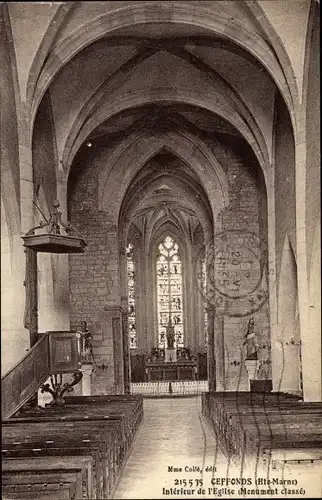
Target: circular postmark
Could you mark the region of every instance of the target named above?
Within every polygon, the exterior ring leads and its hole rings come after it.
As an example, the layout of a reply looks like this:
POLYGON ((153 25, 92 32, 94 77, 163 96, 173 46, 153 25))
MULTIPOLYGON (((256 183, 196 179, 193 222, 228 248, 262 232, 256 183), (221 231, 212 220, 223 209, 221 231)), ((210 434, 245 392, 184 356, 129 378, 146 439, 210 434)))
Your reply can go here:
POLYGON ((247 316, 259 310, 268 299, 267 258, 267 247, 266 242, 254 233, 237 230, 228 230, 215 235, 214 244, 203 249, 199 256, 198 287, 209 307, 216 309, 217 314, 223 314, 229 316, 247 316))

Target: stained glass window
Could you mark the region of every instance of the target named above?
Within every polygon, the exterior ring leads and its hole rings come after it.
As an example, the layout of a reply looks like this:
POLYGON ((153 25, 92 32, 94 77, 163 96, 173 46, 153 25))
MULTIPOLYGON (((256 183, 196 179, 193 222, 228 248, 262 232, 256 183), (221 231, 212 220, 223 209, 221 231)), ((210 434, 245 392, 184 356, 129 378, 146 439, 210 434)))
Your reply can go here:
POLYGON ((184 338, 183 325, 182 283, 182 263, 180 257, 178 244, 168 235, 158 247, 157 268, 157 290, 158 322, 159 347, 166 347, 166 330, 170 317, 175 333, 175 347, 183 347, 184 338))
POLYGON ((135 296, 135 277, 134 254, 134 250, 133 246, 130 242, 127 247, 127 269, 128 291, 128 320, 129 336, 129 340, 130 348, 134 349, 137 347, 136 326, 135 296))

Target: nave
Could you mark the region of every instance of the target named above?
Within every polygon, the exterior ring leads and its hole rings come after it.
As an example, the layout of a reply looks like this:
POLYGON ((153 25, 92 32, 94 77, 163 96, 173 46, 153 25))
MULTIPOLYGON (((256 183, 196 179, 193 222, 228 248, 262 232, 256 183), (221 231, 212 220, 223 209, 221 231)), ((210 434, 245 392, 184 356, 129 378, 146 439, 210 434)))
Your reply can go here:
POLYGON ((200 397, 144 399, 144 418, 135 440, 132 450, 114 497, 116 499, 139 498, 163 498, 163 488, 169 489, 175 487, 175 479, 201 479, 201 474, 197 471, 188 473, 184 468, 203 467, 203 465, 227 467, 228 462, 221 450, 219 449, 212 433, 202 417, 200 397), (182 468, 182 473, 168 472, 168 467, 182 468))
POLYGON ((166 498, 263 498, 278 498, 286 496, 293 498, 321 498, 322 488, 321 468, 322 460, 322 403, 307 403, 290 394, 283 393, 213 392, 197 397, 144 398, 131 395, 67 396, 63 405, 48 404, 44 407, 26 405, 2 424, 2 475, 4 500, 27 500, 36 497, 40 500, 78 500, 166 498))
MULTIPOLYGON (((321 407, 310 407, 311 417, 305 414, 306 410, 301 407, 302 403, 287 395, 273 395, 265 401, 267 413, 262 403, 263 394, 258 394, 260 399, 258 419, 276 411, 282 424, 277 432, 271 427, 271 434, 288 434, 289 442, 284 449, 279 449, 276 441, 271 440, 269 448, 275 460, 265 460, 265 452, 261 457, 262 461, 235 460, 237 454, 228 452, 229 445, 224 443, 225 438, 219 426, 211 431, 211 420, 205 418, 208 397, 196 397, 144 399, 144 419, 135 439, 133 447, 113 499, 150 498, 241 498, 245 496, 249 498, 274 498, 286 495, 292 498, 308 497, 313 498, 320 498, 322 494, 322 478, 320 473, 322 461, 321 446, 321 438, 315 442, 316 450, 312 453, 309 442, 305 443, 307 435, 303 418, 310 417, 312 422, 308 426, 316 425, 317 433, 321 433, 321 407), (295 421, 288 426, 285 420, 286 407, 298 406, 298 413, 304 412, 295 421), (296 442, 298 433, 302 435, 302 444, 297 446, 296 442), (301 428, 290 437, 293 428, 301 428), (176 468, 178 472, 169 471, 171 467, 176 468), (275 404, 275 397, 280 401, 280 405, 275 404), (282 403, 284 396, 286 403, 282 403)), ((220 404, 228 409, 223 411, 231 418, 232 414, 231 406, 236 405, 236 392, 230 402, 219 393, 217 395, 216 418, 220 419, 220 404)), ((249 403, 246 393, 239 395, 239 410, 242 414, 245 401, 250 428, 252 425, 250 414, 256 412, 256 397, 249 403)), ((265 423, 257 428, 260 442, 264 443, 265 423)), ((233 429, 238 434, 235 420, 233 429)), ((285 446, 285 435, 282 440, 285 446)))

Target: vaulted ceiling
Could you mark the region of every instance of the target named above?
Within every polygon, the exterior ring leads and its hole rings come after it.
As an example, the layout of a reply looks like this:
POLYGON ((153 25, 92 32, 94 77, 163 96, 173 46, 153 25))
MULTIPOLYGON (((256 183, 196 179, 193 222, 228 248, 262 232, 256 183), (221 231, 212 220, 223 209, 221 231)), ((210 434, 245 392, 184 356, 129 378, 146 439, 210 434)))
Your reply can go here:
MULTIPOLYGON (((280 91, 290 110, 298 97, 294 75, 295 59, 291 62, 283 42, 276 17, 265 2, 230 1, 210 2, 130 2, 62 2, 60 6, 33 7, 27 12, 30 17, 33 11, 39 23, 34 23, 33 39, 42 40, 27 77, 20 73, 20 89, 24 87, 30 112, 35 122, 34 130, 38 130, 42 117, 36 110, 43 101, 50 110, 57 162, 57 178, 66 180, 77 154, 87 145, 106 150, 106 161, 113 163, 117 150, 133 147, 142 137, 147 143, 163 136, 165 145, 178 134, 186 135, 194 149, 193 140, 198 141, 198 147, 216 155, 224 137, 232 143, 247 142, 264 173, 271 167, 275 94, 280 91)), ((156 205, 161 215, 164 203, 184 221, 188 217, 211 224, 210 199, 199 177, 171 148, 160 155, 158 151, 144 162, 133 178, 129 180, 120 213, 131 217, 139 229, 143 218, 157 220, 156 205)), ((24 16, 23 7, 9 6, 13 37, 18 40, 16 18, 24 16)), ((28 49, 31 55, 33 48, 26 37, 25 48, 17 44, 17 62, 28 49)))

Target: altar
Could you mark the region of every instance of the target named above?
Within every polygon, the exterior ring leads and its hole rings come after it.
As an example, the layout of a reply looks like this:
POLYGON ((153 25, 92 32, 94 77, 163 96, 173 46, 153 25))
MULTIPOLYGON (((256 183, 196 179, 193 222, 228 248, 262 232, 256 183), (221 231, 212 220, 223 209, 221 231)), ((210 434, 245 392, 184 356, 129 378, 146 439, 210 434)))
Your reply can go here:
POLYGON ((150 355, 147 360, 145 367, 145 382, 178 381, 195 381, 198 377, 197 360, 190 354, 190 350, 187 348, 174 348, 171 344, 170 348, 153 348, 150 355))
POLYGON ((146 365, 146 382, 165 381, 184 381, 182 380, 194 381, 196 380, 197 372, 197 364, 193 361, 186 360, 182 361, 170 362, 160 361, 148 362, 146 365))
POLYGON ((146 375, 146 382, 183 381, 195 381, 197 376, 197 365, 196 360, 191 354, 189 348, 183 347, 179 348, 175 346, 175 330, 171 320, 171 316, 170 315, 166 331, 167 345, 162 348, 152 348, 150 356, 148 358, 145 371, 146 375))

